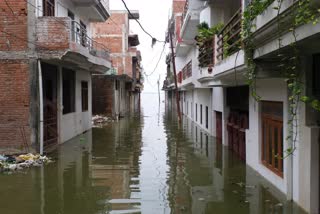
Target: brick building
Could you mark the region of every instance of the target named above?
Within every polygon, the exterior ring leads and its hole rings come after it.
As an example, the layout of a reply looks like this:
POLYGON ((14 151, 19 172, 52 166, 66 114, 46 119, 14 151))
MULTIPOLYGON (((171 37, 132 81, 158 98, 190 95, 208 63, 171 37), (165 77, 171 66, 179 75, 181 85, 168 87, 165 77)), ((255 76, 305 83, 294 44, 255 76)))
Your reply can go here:
POLYGON ((66 141, 91 128, 91 74, 104 72, 110 69, 111 65, 108 51, 104 46, 91 39, 90 22, 105 22, 109 16, 108 0, 93 1, 89 0, 8 0, 0 2, 0 117, 0 152, 13 153, 25 150, 38 151, 66 141))
POLYGON ((115 117, 122 116, 138 107, 140 102, 140 92, 142 88, 141 68, 140 63, 142 58, 140 52, 136 48, 139 44, 138 35, 130 33, 129 21, 132 19, 138 19, 140 14, 136 11, 131 11, 133 16, 131 18, 127 11, 111 11, 111 15, 110 19, 103 23, 95 23, 92 25, 93 29, 93 36, 96 41, 110 48, 110 53, 112 65, 112 69, 104 74, 95 74, 93 77, 93 114, 107 114, 115 117))

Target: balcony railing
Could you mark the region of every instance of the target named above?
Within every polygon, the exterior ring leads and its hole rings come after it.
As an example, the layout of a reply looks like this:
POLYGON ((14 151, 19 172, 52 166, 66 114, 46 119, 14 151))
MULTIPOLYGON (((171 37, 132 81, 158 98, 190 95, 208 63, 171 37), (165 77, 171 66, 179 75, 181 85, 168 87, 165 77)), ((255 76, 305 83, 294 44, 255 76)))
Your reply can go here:
POLYGON ((102 0, 100 1, 101 3, 105 8, 109 13, 110 8, 109 10, 109 0, 102 0))
POLYGON ((79 44, 89 50, 89 51, 91 55, 103 58, 107 60, 110 60, 110 53, 106 47, 102 44, 97 42, 91 38, 87 35, 87 29, 80 25, 81 24, 75 21, 71 21, 71 33, 72 33, 71 37, 72 41, 78 44, 79 44))
POLYGON ((184 80, 192 76, 192 61, 189 61, 186 65, 182 70, 183 80, 184 80))
POLYGON ((218 36, 217 46, 217 58, 218 60, 222 60, 227 57, 240 50, 241 46, 241 28, 242 12, 241 7, 228 22, 225 26, 220 32, 218 36))
POLYGON ((199 54, 198 58, 199 62, 199 67, 206 67, 213 66, 215 62, 214 58, 215 41, 214 36, 213 38, 206 41, 199 47, 199 54))
POLYGON ((189 9, 189 0, 186 0, 183 13, 181 17, 181 26, 183 26, 184 20, 186 16, 189 9))
POLYGON ((181 85, 183 76, 182 73, 182 72, 181 70, 178 74, 178 83, 180 83, 181 85))
POLYGON ((53 0, 44 0, 43 3, 43 16, 55 16, 55 5, 53 0))

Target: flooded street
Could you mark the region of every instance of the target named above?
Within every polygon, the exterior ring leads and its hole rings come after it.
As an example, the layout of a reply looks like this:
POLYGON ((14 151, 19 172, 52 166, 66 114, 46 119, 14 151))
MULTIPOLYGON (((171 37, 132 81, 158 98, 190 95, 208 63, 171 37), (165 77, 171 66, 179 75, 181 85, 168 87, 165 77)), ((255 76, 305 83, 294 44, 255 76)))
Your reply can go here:
POLYGON ((55 163, 39 168, 30 169, 21 173, 7 174, 0 174, 0 213, 7 214, 60 214, 144 213, 219 213, 304 213, 293 204, 286 201, 286 197, 243 163, 238 157, 218 143, 190 121, 185 118, 179 128, 176 112, 165 107, 164 103, 158 106, 158 94, 142 94, 142 103, 141 112, 111 124, 104 128, 96 128, 61 146, 52 156, 56 159, 55 163))

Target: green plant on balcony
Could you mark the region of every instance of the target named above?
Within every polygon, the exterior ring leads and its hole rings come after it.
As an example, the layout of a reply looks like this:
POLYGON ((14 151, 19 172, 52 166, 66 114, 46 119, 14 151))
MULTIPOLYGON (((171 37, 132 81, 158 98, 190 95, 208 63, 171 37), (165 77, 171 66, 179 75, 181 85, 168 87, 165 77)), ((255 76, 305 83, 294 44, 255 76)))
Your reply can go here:
POLYGON ((214 48, 213 50, 214 45, 213 42, 214 36, 218 34, 221 29, 223 28, 223 24, 220 23, 210 28, 208 24, 206 22, 202 22, 202 23, 198 25, 198 35, 195 37, 196 43, 199 49, 199 53, 198 58, 200 67, 206 67, 213 63, 213 54, 214 48))

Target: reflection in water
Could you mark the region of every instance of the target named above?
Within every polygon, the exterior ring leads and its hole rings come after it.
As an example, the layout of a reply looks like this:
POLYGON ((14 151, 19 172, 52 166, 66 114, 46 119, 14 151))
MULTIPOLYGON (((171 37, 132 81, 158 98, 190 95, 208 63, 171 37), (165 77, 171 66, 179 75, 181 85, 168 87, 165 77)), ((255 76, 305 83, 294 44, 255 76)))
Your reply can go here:
POLYGON ((177 115, 171 107, 165 107, 162 103, 158 108, 158 99, 157 94, 144 94, 142 100, 144 101, 142 112, 137 113, 126 119, 121 120, 101 129, 94 129, 61 146, 55 153, 56 162, 41 168, 35 168, 25 172, 8 175, 0 175, 0 212, 8 214, 24 213, 29 214, 53 214, 64 213, 68 214, 137 213, 258 213, 303 213, 291 203, 286 202, 285 197, 243 163, 238 157, 218 143, 203 130, 184 117, 181 125, 176 121, 177 115))

